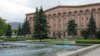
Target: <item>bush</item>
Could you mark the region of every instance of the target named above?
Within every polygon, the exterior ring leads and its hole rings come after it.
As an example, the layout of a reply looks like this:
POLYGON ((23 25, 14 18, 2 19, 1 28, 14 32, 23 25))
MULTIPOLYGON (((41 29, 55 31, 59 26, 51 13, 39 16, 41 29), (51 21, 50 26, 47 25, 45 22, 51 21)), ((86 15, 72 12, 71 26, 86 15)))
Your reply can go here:
POLYGON ((76 43, 83 44, 100 44, 100 40, 77 40, 76 43))
POLYGON ((16 37, 14 38, 0 38, 0 40, 9 41, 22 41, 26 39, 23 37, 16 37))
POLYGON ((4 39, 4 41, 17 41, 19 39, 15 38, 8 38, 4 39))
POLYGON ((100 31, 96 32, 95 36, 99 39, 100 39, 100 31))
POLYGON ((81 32, 81 36, 85 38, 83 39, 88 39, 88 30, 82 30, 81 32))

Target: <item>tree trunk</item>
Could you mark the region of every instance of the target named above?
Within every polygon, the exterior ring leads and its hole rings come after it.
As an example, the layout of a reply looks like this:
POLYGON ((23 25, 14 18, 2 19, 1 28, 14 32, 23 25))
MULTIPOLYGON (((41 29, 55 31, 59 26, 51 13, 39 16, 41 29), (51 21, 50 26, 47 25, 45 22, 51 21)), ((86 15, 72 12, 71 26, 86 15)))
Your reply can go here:
POLYGON ((43 39, 40 39, 40 43, 41 41, 43 39))

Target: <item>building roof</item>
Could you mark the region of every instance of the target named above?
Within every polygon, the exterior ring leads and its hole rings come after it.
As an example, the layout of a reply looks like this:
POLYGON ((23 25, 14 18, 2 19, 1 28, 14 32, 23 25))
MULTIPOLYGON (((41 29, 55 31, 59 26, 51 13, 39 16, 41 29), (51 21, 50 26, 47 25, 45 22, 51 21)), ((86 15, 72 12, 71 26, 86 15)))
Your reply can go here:
MULTIPOLYGON (((60 5, 49 9, 45 10, 45 12, 58 8, 79 8, 91 6, 100 5, 100 3, 95 3, 91 4, 81 5, 72 6, 71 4, 70 6, 60 5)), ((25 15, 31 15, 35 13, 29 13, 25 15)))

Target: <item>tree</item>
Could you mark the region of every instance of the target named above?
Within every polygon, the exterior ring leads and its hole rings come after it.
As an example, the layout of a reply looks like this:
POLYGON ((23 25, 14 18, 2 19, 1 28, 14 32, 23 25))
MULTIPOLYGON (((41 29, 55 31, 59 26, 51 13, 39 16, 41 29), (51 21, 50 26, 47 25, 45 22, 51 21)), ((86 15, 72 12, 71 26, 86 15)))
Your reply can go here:
POLYGON ((38 16, 39 12, 38 13, 38 8, 36 8, 36 10, 34 18, 33 27, 34 25, 33 32, 34 30, 33 35, 32 37, 35 38, 38 36, 39 35, 37 35, 39 30, 38 27, 39 27, 38 24, 39 24, 38 21, 39 20, 38 16))
POLYGON ((21 26, 20 23, 17 31, 17 35, 19 36, 23 35, 22 34, 21 30, 22 32, 21 27, 21 26))
POLYGON ((33 32, 34 30, 33 37, 34 37, 41 40, 40 41, 42 40, 40 39, 48 38, 48 30, 49 32, 48 28, 46 16, 42 8, 42 6, 38 12, 38 8, 36 8, 36 10, 34 20, 34 27, 33 32))
POLYGON ((95 35, 99 40, 100 38, 100 31, 97 31, 95 35))
POLYGON ((68 30, 68 35, 72 35, 72 38, 74 34, 75 36, 77 33, 76 29, 77 25, 76 25, 74 20, 70 20, 68 23, 67 32, 68 30))
POLYGON ((22 31, 22 35, 26 36, 27 34, 30 35, 31 33, 31 32, 30 28, 29 23, 26 19, 24 23, 23 22, 22 31))
POLYGON ((0 16, 0 36, 5 35, 7 28, 7 23, 5 23, 5 19, 4 21, 0 16))
POLYGON ((17 33, 17 29, 12 29, 12 32, 16 34, 17 33))
POLYGON ((85 38, 83 39, 87 39, 88 37, 88 30, 82 30, 81 32, 81 36, 85 38))
POLYGON ((92 13, 91 16, 89 20, 88 29, 88 34, 92 36, 92 38, 93 38, 96 32, 96 24, 92 13))
POLYGON ((6 34, 7 37, 11 37, 12 33, 12 29, 9 23, 8 26, 5 36, 6 34))

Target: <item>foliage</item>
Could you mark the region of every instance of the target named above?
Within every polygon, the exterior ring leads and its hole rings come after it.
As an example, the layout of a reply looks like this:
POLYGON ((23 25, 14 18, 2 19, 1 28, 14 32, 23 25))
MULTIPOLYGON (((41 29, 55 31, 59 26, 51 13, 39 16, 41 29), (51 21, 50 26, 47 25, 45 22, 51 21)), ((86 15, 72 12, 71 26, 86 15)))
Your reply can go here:
POLYGON ((17 33, 17 29, 12 29, 13 34, 14 33, 17 33))
POLYGON ((33 37, 34 39, 34 37, 41 40, 40 41, 42 40, 40 39, 48 38, 48 29, 46 16, 41 6, 41 9, 38 11, 37 7, 36 10, 34 20, 34 27, 33 32, 34 30, 33 37))
POLYGON ((77 40, 76 43, 85 44, 100 44, 100 40, 77 40))
POLYGON ((75 20, 71 20, 68 22, 68 26, 67 29, 68 35, 76 35, 77 33, 76 29, 77 25, 76 26, 75 20))
POLYGON ((92 13, 91 15, 88 26, 88 34, 91 35, 92 35, 92 38, 93 36, 96 32, 96 24, 92 13))
POLYGON ((21 29, 21 25, 19 23, 18 32, 17 30, 17 35, 19 36, 23 35, 22 34, 21 30, 22 31, 21 29))
POLYGON ((100 31, 97 31, 95 35, 99 40, 100 38, 100 31))
POLYGON ((28 34, 31 34, 30 25, 29 27, 29 23, 26 19, 24 23, 23 24, 22 28, 21 32, 22 30, 22 35, 24 35, 24 36, 28 34))
POLYGON ((12 29, 10 25, 8 23, 8 26, 5 36, 10 37, 11 37, 12 33, 12 29))
POLYGON ((88 30, 82 30, 81 32, 81 36, 85 38, 83 39, 87 39, 88 37, 88 30))
POLYGON ((24 41, 26 39, 23 37, 18 37, 12 38, 8 38, 4 37, 6 38, 0 38, 0 40, 9 41, 24 41))
POLYGON ((4 20, 0 17, 0 36, 4 35, 7 29, 7 25, 4 20))

